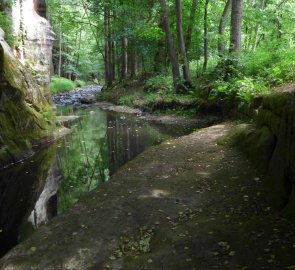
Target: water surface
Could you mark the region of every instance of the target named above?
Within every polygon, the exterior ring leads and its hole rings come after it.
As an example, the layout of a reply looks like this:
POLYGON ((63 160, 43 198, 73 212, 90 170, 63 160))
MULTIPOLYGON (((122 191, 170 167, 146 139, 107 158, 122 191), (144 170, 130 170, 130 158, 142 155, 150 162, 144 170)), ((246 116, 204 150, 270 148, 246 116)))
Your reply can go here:
POLYGON ((172 136, 161 131, 147 122, 137 117, 131 115, 90 108, 76 110, 76 108, 64 108, 59 112, 64 115, 73 114, 81 116, 81 119, 72 125, 73 134, 63 139, 58 149, 58 162, 63 180, 58 193, 58 210, 61 212, 73 204, 84 194, 96 187, 100 183, 108 181, 111 175, 115 172, 124 164, 149 147, 160 143, 165 140, 170 139, 172 136))
POLYGON ((192 128, 187 129, 176 126, 153 125, 141 118, 131 115, 102 110, 98 108, 64 107, 58 107, 57 115, 79 115, 80 119, 71 124, 72 134, 62 139, 57 143, 36 153, 30 160, 0 172, 0 256, 4 255, 7 251, 21 241, 25 239, 36 229, 40 226, 47 223, 51 218, 64 211, 100 184, 109 180, 111 175, 117 171, 121 166, 149 147, 158 144, 175 136, 182 135, 190 132, 192 128))

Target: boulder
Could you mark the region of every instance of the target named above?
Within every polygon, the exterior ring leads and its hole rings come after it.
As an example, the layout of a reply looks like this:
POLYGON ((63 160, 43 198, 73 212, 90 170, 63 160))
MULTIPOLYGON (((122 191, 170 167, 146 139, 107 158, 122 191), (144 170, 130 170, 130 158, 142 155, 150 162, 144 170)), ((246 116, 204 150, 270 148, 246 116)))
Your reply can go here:
POLYGON ((97 100, 95 96, 94 95, 91 95, 83 97, 80 99, 80 101, 83 105, 84 104, 92 104, 96 102, 97 100))

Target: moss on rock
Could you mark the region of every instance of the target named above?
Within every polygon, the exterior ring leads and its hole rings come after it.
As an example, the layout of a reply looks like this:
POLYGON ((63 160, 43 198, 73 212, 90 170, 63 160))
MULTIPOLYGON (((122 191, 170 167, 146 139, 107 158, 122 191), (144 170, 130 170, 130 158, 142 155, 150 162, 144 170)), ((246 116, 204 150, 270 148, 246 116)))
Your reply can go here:
POLYGON ((32 76, 28 73, 24 67, 14 56, 10 48, 4 40, 4 36, 2 31, 0 31, 0 163, 1 167, 7 163, 19 158, 26 152, 32 150, 32 144, 39 140, 52 134, 54 119, 51 109, 42 92, 32 76))
POLYGON ((238 146, 256 166, 260 171, 266 175, 266 182, 270 189, 269 196, 276 207, 283 210, 282 213, 295 221, 295 92, 274 92, 263 97, 256 119, 256 125, 241 125, 236 127, 225 137, 220 142, 238 146))

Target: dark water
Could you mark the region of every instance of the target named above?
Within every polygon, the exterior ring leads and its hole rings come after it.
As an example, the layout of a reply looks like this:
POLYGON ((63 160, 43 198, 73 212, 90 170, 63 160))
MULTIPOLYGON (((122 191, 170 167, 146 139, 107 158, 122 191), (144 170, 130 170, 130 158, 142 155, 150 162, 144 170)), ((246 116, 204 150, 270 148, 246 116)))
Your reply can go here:
POLYGON ((73 133, 54 145, 37 153, 32 159, 16 166, 0 172, 0 256, 4 255, 8 250, 27 237, 40 226, 47 223, 50 219, 70 207, 82 197, 100 184, 109 180, 110 176, 124 164, 149 147, 176 136, 191 132, 192 128, 185 129, 175 126, 166 127, 162 125, 155 126, 137 117, 129 115, 101 110, 97 108, 84 108, 62 107, 58 109, 58 115, 80 115, 80 119, 71 125, 73 133))

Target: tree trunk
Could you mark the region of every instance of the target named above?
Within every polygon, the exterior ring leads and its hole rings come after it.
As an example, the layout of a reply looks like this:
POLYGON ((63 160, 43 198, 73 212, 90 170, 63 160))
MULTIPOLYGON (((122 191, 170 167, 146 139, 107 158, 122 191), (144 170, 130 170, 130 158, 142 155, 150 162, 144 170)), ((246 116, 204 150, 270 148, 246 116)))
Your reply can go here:
POLYGON ((113 67, 113 52, 114 54, 113 46, 113 42, 111 40, 111 25, 110 18, 109 16, 108 23, 109 27, 108 40, 108 48, 109 55, 108 53, 109 74, 109 84, 112 85, 113 83, 114 78, 113 67))
POLYGON ((175 0, 176 7, 177 25, 177 32, 178 44, 179 54, 181 58, 181 62, 183 63, 183 68, 182 66, 184 80, 190 84, 191 82, 189 72, 189 66, 187 58, 184 40, 183 31, 182 13, 182 9, 181 0, 175 0))
POLYGON ((104 57, 105 65, 105 82, 107 86, 108 87, 112 86, 113 81, 112 76, 112 67, 111 63, 112 61, 111 54, 111 50, 110 43, 111 45, 110 38, 110 13, 109 9, 105 7, 104 10, 104 18, 105 44, 105 59, 104 57))
POLYGON ((204 57, 203 70, 205 70, 207 69, 208 61, 208 8, 209 0, 206 0, 205 4, 204 19, 204 57))
POLYGON ((172 66, 172 69, 173 81, 175 89, 177 88, 177 82, 180 76, 179 67, 179 66, 175 49, 174 44, 172 33, 169 21, 168 13, 167 9, 166 2, 165 0, 160 0, 160 4, 162 9, 162 16, 163 28, 166 36, 166 40, 168 51, 169 58, 172 66))
POLYGON ((186 45, 186 52, 188 53, 190 51, 191 43, 193 28, 195 21, 196 13, 198 2, 198 0, 193 0, 191 9, 190 13, 188 29, 187 28, 186 45))
MULTIPOLYGON (((154 72, 156 73, 160 73, 164 65, 166 68, 166 57, 165 52, 166 54, 165 47, 165 40, 164 38, 160 38, 157 42, 157 47, 156 52, 154 56, 154 72)), ((161 21, 158 26, 164 31, 163 25, 161 21)))
POLYGON ((154 63, 154 69, 155 73, 159 73, 161 72, 161 68, 166 64, 165 61, 165 54, 164 50, 165 44, 165 40, 161 39, 157 42, 157 50, 155 54, 154 63))
MULTIPOLYGON (((257 22, 255 27, 254 42, 253 47, 253 51, 255 51, 258 45, 259 39, 259 26, 260 28, 259 22, 257 22)), ((264 10, 265 6, 265 0, 261 0, 261 4, 260 9, 263 10, 264 10)))
POLYGON ((225 43, 224 34, 227 20, 229 16, 231 10, 232 4, 232 0, 227 0, 226 4, 224 9, 219 23, 218 38, 218 53, 219 57, 223 57, 224 56, 225 48, 225 43))
POLYGON ((125 37, 123 37, 121 41, 121 63, 121 78, 122 80, 126 78, 128 73, 128 39, 125 37))
POLYGON ((231 32, 230 43, 230 47, 229 51, 234 58, 239 58, 240 56, 241 49, 242 43, 242 28, 243 8, 243 0, 233 0, 232 3, 231 24, 231 32))
POLYGON ((60 27, 59 32, 60 30, 59 37, 59 56, 58 71, 58 76, 61 77, 62 60, 62 25, 60 22, 60 27))
POLYGON ((116 78, 116 45, 114 41, 111 42, 112 57, 112 61, 111 65, 112 71, 112 80, 114 81, 116 78))
POLYGON ((281 12, 278 12, 277 19, 277 39, 281 39, 282 37, 282 22, 281 24, 282 18, 283 16, 281 12))
POLYGON ((82 28, 80 28, 79 38, 78 43, 78 49, 76 63, 76 69, 78 69, 80 58, 81 43, 82 37, 82 28))
POLYGON ((137 57, 136 48, 134 42, 132 42, 132 46, 130 46, 129 57, 130 61, 129 59, 130 73, 130 77, 133 78, 136 76, 137 70, 137 57))

